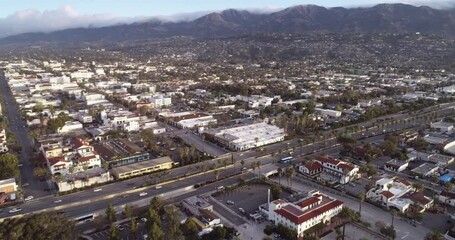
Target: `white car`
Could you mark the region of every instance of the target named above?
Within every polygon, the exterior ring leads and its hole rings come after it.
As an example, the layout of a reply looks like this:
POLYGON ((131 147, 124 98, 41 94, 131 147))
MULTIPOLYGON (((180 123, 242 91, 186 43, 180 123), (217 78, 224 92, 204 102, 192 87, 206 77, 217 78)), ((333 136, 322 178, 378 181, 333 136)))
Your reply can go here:
POLYGON ((60 199, 56 200, 55 199, 54 203, 59 203, 63 201, 60 199))
POLYGON ((138 195, 142 197, 148 195, 148 193, 146 192, 142 192, 138 195))
POLYGON ((102 191, 102 189, 101 188, 97 188, 92 191, 97 192, 102 191))
POLYGON ((14 208, 10 210, 9 209, 9 213, 15 213, 23 210, 20 208, 14 208))
POLYGON ((34 197, 33 196, 29 196, 27 197, 23 200, 28 201, 34 199, 34 197))
POLYGON ((141 221, 145 223, 146 221, 147 223, 147 218, 141 218, 141 221))

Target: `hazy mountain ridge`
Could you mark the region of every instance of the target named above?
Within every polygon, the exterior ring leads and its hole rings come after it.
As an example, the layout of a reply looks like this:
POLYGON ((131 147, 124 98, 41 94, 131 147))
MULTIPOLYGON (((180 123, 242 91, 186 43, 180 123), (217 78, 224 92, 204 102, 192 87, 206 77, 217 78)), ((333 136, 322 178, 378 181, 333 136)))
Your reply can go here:
POLYGON ((136 40, 154 38, 177 36, 208 37, 209 38, 234 36, 258 33, 300 33, 310 31, 345 32, 387 32, 391 33, 420 32, 450 36, 455 36, 455 9, 445 10, 439 10, 428 7, 418 7, 402 4, 382 4, 367 8, 356 8, 348 9, 339 7, 335 8, 326 8, 314 5, 297 6, 284 9, 277 12, 265 14, 254 13, 243 10, 230 9, 217 13, 212 13, 191 21, 178 23, 154 21, 97 28, 82 28, 70 29, 48 33, 27 33, 0 39, 0 44, 25 44, 39 42, 83 42, 136 40))

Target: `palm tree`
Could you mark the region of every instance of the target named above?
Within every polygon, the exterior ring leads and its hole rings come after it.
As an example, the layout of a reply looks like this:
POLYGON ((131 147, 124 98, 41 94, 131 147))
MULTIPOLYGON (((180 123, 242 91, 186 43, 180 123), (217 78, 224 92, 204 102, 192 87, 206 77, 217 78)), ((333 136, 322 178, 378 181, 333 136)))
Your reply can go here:
POLYGON ((261 163, 262 162, 258 161, 257 160, 256 165, 258 169, 258 174, 260 177, 261 173, 260 170, 261 164, 261 163))
POLYGON ((444 238, 443 234, 438 230, 434 230, 431 232, 427 233, 424 239, 425 240, 443 240, 444 238))
POLYGON ((281 178, 283 173, 283 169, 282 168, 278 168, 277 170, 279 179, 279 183, 281 186, 281 178))
POLYGON ((346 223, 348 223, 354 220, 354 215, 352 210, 346 207, 343 207, 340 213, 340 217, 344 219, 345 221, 345 223, 343 223, 342 238, 344 240, 345 238, 345 227, 346 223))
POLYGON ((252 162, 251 165, 251 167, 253 171, 254 172, 256 168, 257 167, 256 162, 252 162))
POLYGON ((391 226, 394 227, 394 219, 397 214, 397 211, 393 209, 392 210, 391 208, 390 213, 392 217, 392 219, 391 226))
POLYGON ((215 176, 217 182, 220 174, 220 171, 217 169, 214 170, 214 174, 215 176))
POLYGON ((361 215, 362 205, 362 204, 365 199, 365 194, 364 192, 360 192, 359 195, 359 201, 360 199, 359 204, 359 215, 361 215))

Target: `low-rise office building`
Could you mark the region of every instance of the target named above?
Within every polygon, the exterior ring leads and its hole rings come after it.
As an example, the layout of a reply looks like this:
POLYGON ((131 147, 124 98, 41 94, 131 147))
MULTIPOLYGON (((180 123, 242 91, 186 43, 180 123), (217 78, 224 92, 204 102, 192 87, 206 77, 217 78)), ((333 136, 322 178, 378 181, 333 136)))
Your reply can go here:
POLYGON ((111 171, 113 175, 116 179, 122 179, 154 172, 162 170, 171 169, 173 165, 173 161, 168 157, 160 157, 162 158, 152 159, 132 164, 125 165, 123 166, 113 167, 111 171))
POLYGON ((100 156, 103 161, 107 163, 109 167, 113 167, 136 163, 150 159, 149 153, 145 151, 135 144, 127 139, 115 139, 101 142, 94 145, 95 150, 100 156))
POLYGON ((221 128, 208 130, 203 133, 207 136, 207 139, 211 140, 225 147, 235 151, 241 151, 250 149, 282 141, 284 140, 285 134, 284 130, 276 126, 261 122, 262 123, 257 123, 229 128, 221 128))

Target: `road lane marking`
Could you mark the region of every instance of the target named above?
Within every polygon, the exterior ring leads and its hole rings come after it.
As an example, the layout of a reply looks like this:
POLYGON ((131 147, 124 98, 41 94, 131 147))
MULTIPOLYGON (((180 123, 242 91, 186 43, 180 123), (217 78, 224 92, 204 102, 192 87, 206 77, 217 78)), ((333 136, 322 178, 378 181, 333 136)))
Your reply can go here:
POLYGON ((411 232, 406 232, 404 236, 400 238, 403 239, 404 239, 408 237, 410 233, 411 232))

